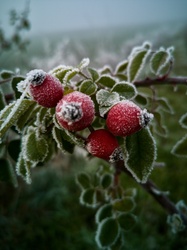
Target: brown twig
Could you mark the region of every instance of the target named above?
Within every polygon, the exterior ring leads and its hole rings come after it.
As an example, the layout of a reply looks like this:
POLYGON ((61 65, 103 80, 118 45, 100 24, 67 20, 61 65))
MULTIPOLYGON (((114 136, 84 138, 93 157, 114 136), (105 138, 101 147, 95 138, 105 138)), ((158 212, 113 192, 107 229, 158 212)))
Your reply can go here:
POLYGON ((152 78, 147 78, 143 80, 137 81, 134 82, 134 86, 135 85, 138 87, 145 87, 155 85, 166 85, 170 84, 179 85, 187 85, 187 77, 161 77, 163 78, 158 78, 150 79, 152 78))

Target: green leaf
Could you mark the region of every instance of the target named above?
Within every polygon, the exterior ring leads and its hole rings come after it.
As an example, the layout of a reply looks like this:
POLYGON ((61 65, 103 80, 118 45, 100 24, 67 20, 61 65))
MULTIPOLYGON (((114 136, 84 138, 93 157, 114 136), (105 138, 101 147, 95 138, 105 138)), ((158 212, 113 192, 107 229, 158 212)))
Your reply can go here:
POLYGON ((154 53, 150 60, 150 67, 153 73, 157 75, 160 75, 161 70, 162 70, 169 61, 171 58, 171 57, 170 53, 162 48, 161 49, 154 53))
POLYGON ((96 99, 99 105, 107 107, 111 106, 115 104, 120 101, 119 94, 115 92, 112 92, 112 93, 106 90, 102 89, 98 91, 96 95, 96 99))
POLYGON ((81 204, 86 206, 89 207, 95 208, 98 204, 96 198, 96 192, 94 188, 89 188, 87 189, 82 191, 80 198, 80 202, 81 204))
POLYGON ((117 64, 115 71, 115 74, 123 73, 127 68, 128 64, 128 61, 126 60, 123 61, 117 64))
POLYGON ((187 129, 187 113, 183 114, 185 115, 182 115, 179 121, 180 125, 184 128, 187 129))
POLYGON ((137 96, 136 94, 135 101, 136 102, 140 105, 142 106, 146 106, 148 102, 147 97, 147 96, 141 93, 137 93, 139 94, 137 96))
POLYGON ((99 74, 97 70, 93 68, 88 67, 90 68, 87 69, 90 74, 91 77, 94 82, 98 80, 99 76, 99 74))
POLYGON ((34 163, 43 162, 48 153, 48 145, 47 141, 43 135, 38 134, 36 129, 30 129, 27 131, 27 135, 23 138, 23 146, 25 149, 25 154, 24 156, 26 160, 34 163))
POLYGON ((73 153, 74 148, 74 144, 65 139, 66 137, 67 139, 67 135, 64 130, 58 129, 58 128, 54 126, 52 130, 52 133, 53 137, 57 144, 57 146, 61 151, 66 152, 73 153))
POLYGON ((12 103, 4 108, 0 113, 0 138, 4 137, 3 136, 11 126, 13 126, 23 113, 32 105, 34 101, 32 100, 22 99, 18 99, 16 102, 12 103))
POLYGON ((88 66, 90 62, 90 59, 88 58, 83 58, 80 63, 77 67, 81 70, 82 70, 88 66))
POLYGON ((100 74, 105 75, 107 74, 112 75, 112 69, 109 65, 105 65, 104 67, 99 70, 100 74))
POLYGON ((133 198, 129 197, 124 197, 121 199, 117 199, 113 201, 113 209, 118 211, 121 212, 129 212, 133 210, 135 206, 135 203, 133 198))
POLYGON ((14 72, 12 71, 6 70, 2 70, 0 73, 1 78, 3 79, 7 79, 11 78, 14 74, 14 72))
POLYGON ((179 157, 183 157, 186 158, 187 156, 187 134, 177 142, 174 146, 171 152, 173 152, 171 153, 179 157))
POLYGON ((103 189, 106 189, 112 185, 113 181, 113 175, 108 173, 104 174, 101 178, 101 185, 103 189))
POLYGON ((67 83, 76 75, 78 74, 80 70, 77 68, 73 68, 72 70, 67 72, 64 77, 63 82, 64 83, 66 84, 67 83))
POLYGON ((67 72, 71 71, 73 68, 72 66, 59 65, 50 72, 52 74, 56 77, 62 82, 63 82, 63 80, 67 72))
POLYGON ((135 97, 137 93, 135 86, 133 84, 126 82, 118 82, 120 83, 116 83, 112 89, 113 92, 117 92, 119 94, 120 98, 125 99, 131 99, 135 97))
POLYGON ((20 153, 18 160, 16 164, 16 171, 17 175, 22 177, 26 182, 27 184, 31 184, 32 180, 31 182, 31 171, 30 173, 31 166, 32 164, 24 158, 23 151, 23 149, 20 153))
POLYGON ((154 162, 156 158, 156 146, 155 141, 148 128, 145 128, 134 134, 126 137, 125 142, 126 151, 125 166, 137 181, 138 182, 144 183, 147 181, 148 177, 153 169, 154 162))
POLYGON ((168 100, 168 99, 161 97, 163 98, 157 98, 156 100, 158 103, 158 108, 159 108, 168 113, 173 114, 174 113, 173 109, 168 100))
POLYGON ((79 90, 81 92, 88 95, 91 95, 95 93, 97 89, 97 86, 93 81, 89 80, 84 80, 81 84, 79 90))
POLYGON ((167 127, 164 125, 163 118, 160 112, 156 112, 155 110, 154 115, 154 122, 153 126, 154 128, 154 132, 156 132, 159 136, 166 137, 167 137, 168 133, 167 127))
POLYGON ((6 102, 4 96, 4 95, 1 89, 0 90, 0 111, 6 106, 6 102))
POLYGON ((10 161, 6 159, 0 159, 0 181, 10 182, 15 187, 19 186, 18 185, 16 176, 12 165, 10 161))
POLYGON ((16 122, 15 124, 16 126, 17 131, 20 132, 23 130, 26 125, 27 124, 32 121, 35 121, 36 120, 36 116, 41 108, 36 102, 33 102, 33 104, 31 104, 29 108, 25 110, 25 111, 19 118, 16 122))
POLYGON ((186 226, 185 226, 181 217, 179 214, 171 214, 173 215, 168 215, 167 219, 167 223, 171 226, 172 230, 173 233, 175 234, 184 230, 185 230, 186 226))
POLYGON ((91 186, 91 181, 89 175, 86 175, 88 174, 81 172, 83 173, 79 173, 76 178, 76 180, 78 184, 83 190, 86 189, 90 188, 91 186))
POLYGON ((106 204, 102 206, 98 209, 98 210, 95 216, 96 223, 98 224, 102 222, 102 220, 106 219, 107 218, 112 217, 112 210, 113 212, 112 207, 112 205, 110 204, 106 204))
POLYGON ((53 121, 56 127, 61 130, 63 131, 63 138, 72 144, 79 145, 77 146, 84 147, 85 145, 85 144, 84 140, 79 137, 78 137, 73 133, 69 131, 62 128, 58 123, 56 119, 55 114, 53 117, 53 121))
POLYGON ((103 248, 109 247, 113 245, 117 240, 119 236, 120 231, 119 229, 119 225, 116 219, 111 217, 103 220, 101 222, 98 226, 98 231, 97 229, 95 240, 96 238, 96 242, 98 246, 98 247, 103 248))
POLYGON ((9 145, 8 143, 8 152, 12 159, 16 162, 19 156, 21 148, 21 143, 20 139, 17 139, 15 140, 10 141, 9 145))
POLYGON ((18 99, 20 98, 21 94, 22 93, 18 91, 17 86, 18 83, 25 79, 25 78, 20 76, 16 76, 12 78, 11 83, 12 89, 14 90, 15 98, 18 99))
POLYGON ((121 228, 126 231, 130 231, 135 225, 137 223, 137 219, 136 216, 132 215, 134 214, 129 214, 123 213, 118 216, 118 221, 121 228))
POLYGON ((143 69, 144 66, 147 58, 150 53, 150 51, 146 49, 141 49, 143 50, 138 51, 131 56, 127 70, 128 80, 130 82, 134 82, 138 77, 143 69))
POLYGON ((97 83, 101 84, 106 87, 111 88, 115 85, 116 81, 115 78, 112 77, 108 75, 102 75, 97 81, 97 83))

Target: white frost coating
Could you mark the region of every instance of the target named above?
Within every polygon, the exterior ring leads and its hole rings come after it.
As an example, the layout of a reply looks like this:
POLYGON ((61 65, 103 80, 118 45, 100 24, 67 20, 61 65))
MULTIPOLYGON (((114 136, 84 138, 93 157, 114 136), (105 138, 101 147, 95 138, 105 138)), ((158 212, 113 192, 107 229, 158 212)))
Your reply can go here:
POLYGON ((140 114, 139 117, 139 123, 142 128, 144 128, 151 122, 154 117, 155 116, 151 113, 148 113, 146 109, 143 109, 140 114))
POLYGON ((32 70, 28 73, 27 74, 27 78, 26 78, 28 82, 32 84, 34 86, 41 85, 43 82, 46 76, 46 72, 42 71, 44 70, 38 69, 34 69, 36 70, 32 70))
POLYGON ((58 66, 54 68, 47 73, 52 74, 53 74, 57 73, 62 72, 65 70, 71 70, 74 68, 72 66, 60 65, 58 65, 58 66))
POLYGON ((79 69, 81 70, 85 68, 89 65, 90 61, 90 59, 89 58, 85 58, 80 62, 79 69))
POLYGON ((74 123, 75 122, 79 121, 83 116, 83 114, 81 104, 80 102, 73 102, 67 103, 69 102, 64 101, 61 107, 61 110, 56 113, 66 121, 68 122, 68 125, 70 125, 74 123))
POLYGON ((130 61, 134 55, 138 53, 138 52, 148 48, 151 49, 152 45, 149 41, 146 41, 140 46, 133 47, 133 48, 128 58, 129 60, 130 61))

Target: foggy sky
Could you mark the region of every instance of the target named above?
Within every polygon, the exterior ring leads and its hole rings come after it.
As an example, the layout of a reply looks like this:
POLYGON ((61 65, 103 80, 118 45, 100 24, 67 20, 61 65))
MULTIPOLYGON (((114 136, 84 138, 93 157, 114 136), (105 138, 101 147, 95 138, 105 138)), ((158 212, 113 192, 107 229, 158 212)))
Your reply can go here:
MULTIPOLYGON (((81 29, 88 29, 104 27, 114 27, 120 25, 132 25, 156 23, 164 23, 170 21, 177 21, 183 23, 187 23, 187 0, 30 0, 30 11, 29 18, 31 22, 31 33, 35 34, 35 33, 63 31, 81 29)), ((25 5, 25 0, 0 0, 0 26, 9 30, 10 30, 8 14, 11 8, 19 11, 23 10, 25 5)))

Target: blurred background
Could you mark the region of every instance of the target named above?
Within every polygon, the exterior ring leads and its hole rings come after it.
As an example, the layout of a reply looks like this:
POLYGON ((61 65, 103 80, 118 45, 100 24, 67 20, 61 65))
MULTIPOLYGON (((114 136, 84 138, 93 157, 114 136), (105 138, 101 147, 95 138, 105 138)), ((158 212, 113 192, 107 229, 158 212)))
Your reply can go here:
MULTIPOLYGON (((23 75, 31 69, 40 68, 47 71, 61 64, 76 66, 83 57, 90 57, 90 67, 100 68, 107 64, 114 68, 116 64, 127 57, 134 46, 140 45, 145 41, 150 41, 155 48, 171 46, 175 47, 174 55, 175 59, 173 74, 187 76, 187 0, 140 0, 97 0, 93 1, 85 0, 52 0, 32 0, 28 1, 20 0, 0 0, 0 70, 5 69, 14 70, 18 68, 23 75)), ((20 186, 15 189, 10 184, 0 183, 0 250, 65 249, 97 249, 94 239, 96 227, 94 220, 95 211, 84 207, 79 204, 80 191, 75 181, 75 175, 80 171, 94 172, 103 162, 97 159, 89 161, 83 154, 78 152, 72 156, 60 154, 51 162, 33 172, 33 185, 27 185, 19 180, 20 186)), ((158 162, 165 162, 166 166, 162 168, 156 168, 152 173, 151 177, 163 191, 171 191, 169 196, 175 203, 181 199, 187 203, 186 192, 187 160, 177 158, 170 154, 172 147, 185 133, 178 123, 179 118, 186 112, 186 86, 181 86, 176 89, 172 86, 159 86, 157 90, 161 96, 167 96, 175 112, 173 115, 164 113, 164 121, 168 129, 168 138, 156 136, 158 148, 158 162)), ((136 214, 140 220, 134 230, 126 234, 126 249, 163 249, 167 250, 174 249, 187 249, 186 237, 182 233, 174 236, 166 223, 166 212, 133 181, 124 176, 127 187, 137 187, 137 201, 136 214)))

